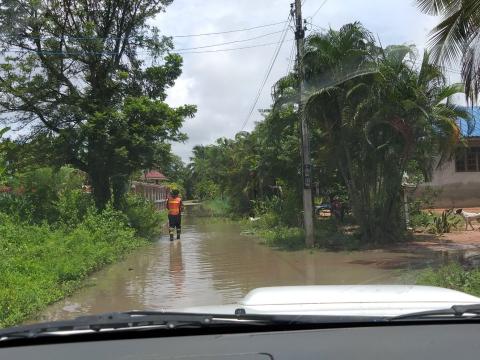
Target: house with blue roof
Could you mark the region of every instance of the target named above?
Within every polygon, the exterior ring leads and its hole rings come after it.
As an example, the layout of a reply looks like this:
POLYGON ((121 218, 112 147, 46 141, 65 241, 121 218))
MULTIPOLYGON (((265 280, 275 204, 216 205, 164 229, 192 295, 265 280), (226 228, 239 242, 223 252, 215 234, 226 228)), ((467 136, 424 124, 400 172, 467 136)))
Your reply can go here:
POLYGON ((459 118, 458 123, 461 133, 467 143, 467 147, 460 149, 456 154, 455 158, 434 170, 431 181, 420 186, 419 190, 428 186, 434 189, 441 190, 435 202, 435 206, 447 208, 480 207, 480 107, 469 107, 465 109, 471 114, 472 120, 470 124, 464 119, 459 118))

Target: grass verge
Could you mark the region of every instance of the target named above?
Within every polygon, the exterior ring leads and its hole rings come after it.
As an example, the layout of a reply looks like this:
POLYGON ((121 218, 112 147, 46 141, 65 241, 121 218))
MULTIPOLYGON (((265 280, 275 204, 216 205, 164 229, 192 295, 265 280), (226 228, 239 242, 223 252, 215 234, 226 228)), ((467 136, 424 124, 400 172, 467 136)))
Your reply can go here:
POLYGON ((231 217, 231 208, 228 202, 228 200, 224 199, 213 199, 211 200, 207 200, 202 202, 200 211, 201 211, 203 216, 210 217, 220 217, 218 218, 227 217, 231 217))
POLYGON ((436 268, 428 269, 421 272, 418 277, 416 283, 420 285, 427 285, 448 288, 471 294, 475 296, 480 296, 480 269, 472 269, 470 270, 464 269, 464 267, 457 263, 452 263, 436 268))
POLYGON ((12 326, 21 322, 39 312, 48 305, 65 297, 81 286, 87 276, 100 268, 117 260, 132 250, 146 244, 147 241, 135 235, 135 230, 127 226, 125 216, 116 211, 107 209, 100 214, 91 211, 80 224, 70 229, 54 229, 48 225, 28 225, 14 221, 11 217, 0 213, 0 251, 3 255, 0 259, 0 327, 12 326))
MULTIPOLYGON (((265 245, 277 248, 283 250, 287 250, 291 251, 305 249, 305 238, 304 229, 297 227, 289 227, 276 224, 271 224, 260 217, 258 221, 247 223, 247 232, 255 235, 263 239, 265 245)), ((362 248, 360 239, 343 227, 337 225, 334 219, 315 219, 315 247, 320 249, 333 250, 344 250, 350 251, 362 248)))

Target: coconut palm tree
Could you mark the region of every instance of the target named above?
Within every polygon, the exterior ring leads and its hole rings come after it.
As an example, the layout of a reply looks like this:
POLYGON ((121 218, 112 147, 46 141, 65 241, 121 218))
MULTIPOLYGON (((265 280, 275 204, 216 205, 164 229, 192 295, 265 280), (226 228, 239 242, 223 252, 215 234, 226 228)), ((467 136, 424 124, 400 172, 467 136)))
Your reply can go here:
POLYGON ((386 242, 397 239, 401 232, 401 188, 402 176, 410 161, 414 160, 427 176, 434 164, 447 159, 453 152, 459 136, 456 117, 465 114, 448 102, 449 97, 460 90, 458 86, 448 86, 439 68, 429 63, 429 57, 426 53, 417 71, 414 49, 404 46, 394 46, 383 50, 377 47, 371 36, 359 23, 344 26, 338 32, 331 30, 327 33, 314 35, 308 39, 305 60, 307 87, 310 92, 305 111, 313 129, 319 129, 324 147, 335 160, 346 185, 355 217, 365 241, 386 242))
POLYGON ((480 86, 480 1, 476 0, 417 0, 418 5, 422 11, 428 14, 442 16, 441 22, 431 31, 430 44, 433 59, 436 63, 447 66, 456 65, 459 61, 462 66, 461 72, 462 78, 465 84, 465 93, 469 101, 477 102, 480 86))

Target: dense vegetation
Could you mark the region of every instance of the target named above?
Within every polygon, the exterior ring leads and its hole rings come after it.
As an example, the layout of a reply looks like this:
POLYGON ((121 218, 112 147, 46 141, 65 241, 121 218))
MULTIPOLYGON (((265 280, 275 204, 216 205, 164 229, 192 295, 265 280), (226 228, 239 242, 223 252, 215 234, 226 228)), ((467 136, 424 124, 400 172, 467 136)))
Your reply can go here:
POLYGON ((39 168, 2 179, 9 182, 9 188, 3 186, 0 195, 0 251, 3 255, 0 259, 0 326, 6 326, 15 324, 34 314, 49 304, 60 299, 81 285, 81 281, 92 272, 122 256, 129 251, 147 243, 148 239, 158 235, 165 220, 165 214, 155 210, 153 205, 140 198, 131 195, 127 197, 123 211, 116 210, 109 204, 104 210, 97 210, 92 196, 82 190, 85 174, 68 166, 56 170, 51 168, 39 168))
POLYGON ((81 280, 104 265, 112 262, 133 249, 145 244, 146 240, 137 237, 134 230, 128 226, 124 215, 108 207, 102 212, 89 211, 81 222, 72 227, 53 228, 47 224, 32 225, 21 223, 16 219, 0 212, 0 251, 3 255, 0 259, 0 327, 14 325, 42 310, 47 305, 63 298, 81 285, 81 280))
MULTIPOLYGON (((174 108, 166 104, 166 92, 181 74, 182 58, 172 52, 173 45, 170 38, 159 36, 160 30, 149 21, 167 8, 171 0, 154 1, 150 0, 82 0, 71 3, 52 1, 6 0, 0 8, 0 113, 3 121, 16 130, 23 129, 20 136, 0 140, 0 308, 0 326, 12 325, 21 321, 75 289, 87 275, 159 235, 166 218, 164 213, 156 211, 152 204, 129 193, 129 186, 145 169, 162 168, 176 187, 183 187, 183 163, 171 153, 170 142, 186 140, 186 135, 180 131, 184 119, 195 115, 196 107, 190 104, 174 108)), ((0 133, 0 139, 10 129, 5 128, 0 133)))
POLYGON ((14 0, 2 2, 0 10, 0 46, 4 49, 22 49, 3 56, 0 65, 0 110, 4 119, 18 127, 26 127, 30 132, 25 138, 32 146, 43 151, 35 156, 43 162, 45 155, 56 166, 68 164, 88 174, 97 208, 104 208, 113 195, 114 206, 119 210, 130 177, 137 171, 164 164, 170 152, 169 142, 185 140, 186 135, 180 132, 184 118, 194 116, 197 107, 188 105, 172 108, 165 101, 167 91, 181 74, 182 59, 178 54, 170 53, 173 46, 170 38, 159 35, 160 30, 149 21, 164 10, 172 0, 134 0, 82 0, 74 2, 14 0))
POLYGON ((460 263, 453 262, 439 268, 424 270, 426 271, 421 272, 417 280, 417 284, 424 285, 428 285, 449 288, 471 294, 476 296, 480 296, 480 269, 476 268, 465 269, 460 263))
MULTIPOLYGON (((456 121, 458 116, 469 117, 464 111, 450 102, 450 97, 463 89, 460 85, 448 85, 440 68, 431 64, 428 52, 420 58, 413 46, 390 46, 382 49, 370 33, 358 23, 344 25, 341 29, 311 35, 306 42, 305 67, 306 86, 308 97, 305 109, 312 133, 313 175, 324 201, 336 195, 349 203, 357 229, 356 234, 365 243, 383 243, 401 240, 405 234, 402 210, 402 180, 406 171, 420 179, 427 178, 435 166, 451 157, 460 141, 459 131, 456 121)), ((293 104, 297 98, 298 74, 294 72, 276 82, 271 110, 251 133, 241 132, 233 139, 219 139, 215 144, 195 147, 191 167, 194 180, 193 191, 198 198, 206 199, 220 197, 229 201, 233 212, 269 218, 268 226, 301 227, 301 194, 298 116, 293 104)))

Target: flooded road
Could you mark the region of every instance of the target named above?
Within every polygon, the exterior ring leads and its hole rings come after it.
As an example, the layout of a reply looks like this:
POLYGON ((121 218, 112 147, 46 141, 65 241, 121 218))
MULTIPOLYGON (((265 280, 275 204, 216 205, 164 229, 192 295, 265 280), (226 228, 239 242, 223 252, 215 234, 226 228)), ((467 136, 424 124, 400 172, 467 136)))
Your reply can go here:
POLYGON ((51 306, 39 316, 36 320, 53 320, 70 318, 87 314, 116 311, 151 309, 155 310, 200 305, 223 304, 235 302, 253 288, 264 286, 287 285, 398 283, 406 280, 401 276, 402 270, 415 269, 434 261, 425 254, 402 252, 373 251, 339 252, 310 251, 306 250, 290 252, 275 250, 260 244, 258 239, 251 236, 242 235, 240 227, 235 224, 214 222, 185 215, 181 241, 170 242, 166 235, 156 242, 129 255, 122 261, 94 274, 83 288, 70 297, 51 306))

